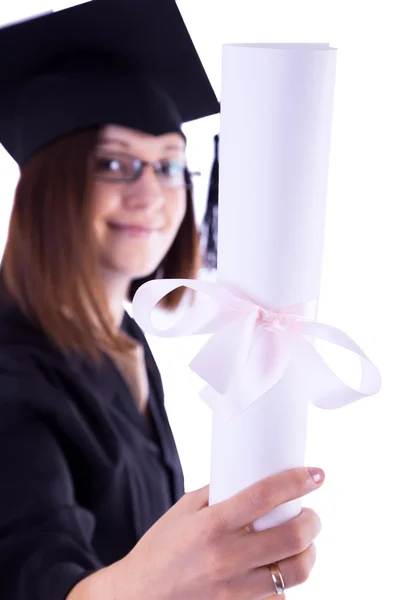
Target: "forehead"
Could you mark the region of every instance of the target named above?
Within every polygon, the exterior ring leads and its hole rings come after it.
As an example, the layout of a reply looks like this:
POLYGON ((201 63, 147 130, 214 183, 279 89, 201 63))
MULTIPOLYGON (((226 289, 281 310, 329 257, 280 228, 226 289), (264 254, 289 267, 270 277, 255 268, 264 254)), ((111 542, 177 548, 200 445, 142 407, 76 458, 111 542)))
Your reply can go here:
POLYGON ((114 125, 109 124, 103 127, 100 132, 99 141, 112 143, 118 146, 133 150, 138 149, 158 149, 162 150, 170 148, 170 149, 185 152, 185 139, 178 133, 169 133, 158 136, 152 135, 122 126, 114 125))

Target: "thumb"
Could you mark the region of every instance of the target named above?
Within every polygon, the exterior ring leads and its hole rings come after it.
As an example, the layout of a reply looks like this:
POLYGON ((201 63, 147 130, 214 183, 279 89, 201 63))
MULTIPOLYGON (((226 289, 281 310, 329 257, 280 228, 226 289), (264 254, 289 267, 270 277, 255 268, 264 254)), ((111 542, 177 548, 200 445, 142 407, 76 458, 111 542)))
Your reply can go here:
POLYGON ((187 513, 191 513, 199 511, 203 509, 209 505, 209 484, 199 489, 186 493, 175 506, 179 505, 182 511, 187 513))

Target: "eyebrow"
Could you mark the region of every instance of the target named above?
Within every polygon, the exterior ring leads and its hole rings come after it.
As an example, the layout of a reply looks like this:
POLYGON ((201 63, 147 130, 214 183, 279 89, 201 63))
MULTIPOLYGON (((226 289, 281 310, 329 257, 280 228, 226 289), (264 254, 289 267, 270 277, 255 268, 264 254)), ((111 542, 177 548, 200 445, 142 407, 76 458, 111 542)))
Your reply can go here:
POLYGON ((131 147, 129 146, 131 145, 126 142, 113 138, 100 138, 99 141, 101 143, 107 144, 109 143, 113 143, 118 144, 127 148, 131 147))
MULTIPOLYGON (((122 140, 114 138, 100 138, 98 142, 106 144, 114 143, 122 146, 129 149, 131 148, 130 144, 122 140)), ((184 151, 184 147, 181 145, 174 143, 170 143, 163 147, 163 150, 168 150, 166 151, 173 150, 184 151)))

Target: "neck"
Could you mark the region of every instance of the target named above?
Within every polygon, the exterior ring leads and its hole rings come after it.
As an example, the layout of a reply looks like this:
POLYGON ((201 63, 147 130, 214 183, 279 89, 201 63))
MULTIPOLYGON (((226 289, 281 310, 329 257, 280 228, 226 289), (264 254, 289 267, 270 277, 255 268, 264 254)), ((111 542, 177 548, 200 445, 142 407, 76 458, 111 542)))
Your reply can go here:
POLYGON ((105 270, 102 273, 102 280, 105 287, 106 295, 110 309, 111 314, 117 327, 120 327, 123 318, 124 310, 123 303, 127 297, 127 293, 130 282, 130 279, 113 274, 105 270))

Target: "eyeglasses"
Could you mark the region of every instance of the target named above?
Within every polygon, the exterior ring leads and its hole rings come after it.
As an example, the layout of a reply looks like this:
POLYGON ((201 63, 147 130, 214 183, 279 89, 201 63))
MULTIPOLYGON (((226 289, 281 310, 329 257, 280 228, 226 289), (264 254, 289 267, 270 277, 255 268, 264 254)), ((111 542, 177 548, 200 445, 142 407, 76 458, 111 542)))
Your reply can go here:
POLYGON ((137 181, 143 173, 145 167, 152 167, 160 185, 170 189, 176 189, 182 187, 191 187, 191 177, 200 175, 200 172, 190 172, 187 167, 184 161, 177 159, 168 159, 151 162, 145 161, 124 153, 118 153, 102 150, 97 150, 94 157, 94 161, 95 175, 97 179, 107 182, 115 182, 128 183, 137 181))

